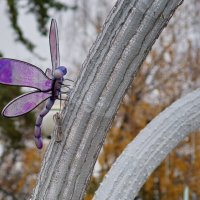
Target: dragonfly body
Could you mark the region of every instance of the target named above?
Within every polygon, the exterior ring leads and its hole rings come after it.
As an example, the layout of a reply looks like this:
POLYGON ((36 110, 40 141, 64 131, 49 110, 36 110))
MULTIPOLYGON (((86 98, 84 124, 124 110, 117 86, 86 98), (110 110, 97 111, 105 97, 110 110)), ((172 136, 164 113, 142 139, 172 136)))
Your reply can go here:
POLYGON ((41 149, 43 145, 42 141, 41 132, 41 126, 43 119, 43 118, 51 109, 54 104, 55 100, 58 99, 61 91, 61 86, 63 82, 63 77, 67 72, 66 68, 64 67, 58 67, 55 71, 54 76, 52 80, 51 90, 52 96, 48 99, 44 108, 39 114, 37 117, 35 125, 35 130, 34 134, 35 138, 35 142, 38 149, 41 149))
POLYGON ((57 68, 56 67, 54 74, 54 76, 52 80, 51 90, 50 91, 52 95, 51 96, 47 101, 45 106, 42 111, 41 111, 37 117, 35 125, 35 129, 34 134, 35 138, 35 142, 38 149, 41 149, 43 145, 42 141, 41 130, 41 125, 44 117, 51 109, 54 104, 55 100, 58 99, 61 92, 61 86, 63 83, 63 76, 66 75, 67 71, 67 70, 65 67, 61 66, 57 68))
POLYGON ((29 63, 17 60, 4 58, 0 59, 0 82, 1 84, 22 86, 34 88, 36 89, 36 91, 25 94, 18 97, 13 100, 3 108, 2 115, 6 117, 16 117, 24 114, 31 111, 41 103, 47 99, 46 105, 37 117, 35 125, 34 137, 37 148, 41 149, 43 145, 42 143, 41 130, 41 126, 44 116, 49 112, 53 105, 56 99, 60 98, 61 91, 61 87, 63 84, 64 77, 67 73, 67 69, 60 65, 60 61, 58 39, 58 34, 56 22, 53 18, 51 24, 49 36, 50 48, 52 64, 52 70, 48 68, 45 73, 39 68, 29 63))

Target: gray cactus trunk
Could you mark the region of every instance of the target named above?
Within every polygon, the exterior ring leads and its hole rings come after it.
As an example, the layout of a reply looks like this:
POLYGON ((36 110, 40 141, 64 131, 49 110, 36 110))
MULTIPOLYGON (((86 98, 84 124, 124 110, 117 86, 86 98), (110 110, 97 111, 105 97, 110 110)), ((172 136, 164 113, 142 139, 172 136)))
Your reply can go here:
POLYGON ((64 113, 63 125, 62 129, 64 133, 63 139, 61 143, 56 143, 54 138, 49 145, 43 161, 41 171, 39 175, 38 182, 33 194, 32 199, 57 200, 82 200, 87 183, 92 173, 94 165, 104 141, 109 128, 125 93, 132 82, 136 73, 150 50, 156 39, 167 24, 172 15, 176 9, 182 2, 182 0, 118 0, 116 4, 111 11, 106 21, 100 34, 91 49, 82 69, 69 102, 63 111, 64 113))

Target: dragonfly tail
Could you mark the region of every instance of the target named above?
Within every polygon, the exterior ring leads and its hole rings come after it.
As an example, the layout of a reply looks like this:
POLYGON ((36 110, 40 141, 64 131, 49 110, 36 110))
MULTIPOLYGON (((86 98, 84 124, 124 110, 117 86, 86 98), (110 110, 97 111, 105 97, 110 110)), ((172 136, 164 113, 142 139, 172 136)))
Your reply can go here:
POLYGON ((37 117, 35 125, 35 129, 34 134, 35 143, 38 149, 42 149, 43 145, 42 138, 41 129, 41 125, 44 117, 49 111, 53 105, 55 101, 54 99, 49 98, 47 102, 45 107, 44 108, 39 114, 37 117))

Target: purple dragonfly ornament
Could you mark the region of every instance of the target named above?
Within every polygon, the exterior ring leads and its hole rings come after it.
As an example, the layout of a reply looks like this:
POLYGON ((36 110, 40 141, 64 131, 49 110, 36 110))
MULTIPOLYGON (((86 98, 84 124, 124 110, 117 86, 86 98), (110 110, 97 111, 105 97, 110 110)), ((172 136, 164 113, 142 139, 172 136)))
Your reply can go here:
POLYGON ((45 73, 39 68, 31 64, 21 61, 12 59, 4 58, 0 59, 0 82, 1 84, 21 86, 35 88, 36 90, 32 92, 24 94, 14 99, 3 108, 2 115, 6 117, 15 117, 20 116, 26 113, 31 111, 44 101, 47 100, 46 104, 44 108, 37 117, 35 125, 34 137, 37 148, 40 149, 43 147, 41 132, 41 126, 44 116, 49 112, 53 105, 56 99, 61 99, 61 85, 65 86, 63 83, 64 77, 67 73, 66 67, 60 66, 59 44, 58 39, 58 33, 56 21, 55 19, 52 19, 50 28, 49 39, 51 57, 52 65, 52 70, 48 68, 45 73))

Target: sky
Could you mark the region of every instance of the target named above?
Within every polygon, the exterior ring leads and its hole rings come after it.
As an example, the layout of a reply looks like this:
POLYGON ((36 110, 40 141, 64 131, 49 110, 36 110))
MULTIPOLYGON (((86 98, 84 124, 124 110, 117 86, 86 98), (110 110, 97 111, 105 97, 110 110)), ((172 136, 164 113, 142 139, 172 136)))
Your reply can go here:
POLYGON ((20 42, 16 42, 15 39, 15 34, 13 30, 11 28, 8 16, 6 5, 6 1, 0 1, 0 11, 1 15, 0 22, 1 32, 0 49, 3 53, 5 57, 17 59, 26 61, 31 63, 37 66, 42 68, 42 69, 49 66, 50 64, 50 58, 49 60, 50 55, 49 50, 48 37, 41 36, 39 32, 37 31, 36 27, 36 23, 34 17, 30 15, 24 13, 20 15, 19 22, 22 27, 23 30, 26 37, 28 38, 36 44, 36 48, 35 51, 42 57, 46 59, 44 60, 40 60, 37 58, 24 47, 20 42))
MULTIPOLYGON (((37 29, 36 18, 31 14, 27 14, 25 9, 21 9, 19 15, 19 23, 22 28, 24 34, 26 38, 27 38, 35 44, 35 52, 43 59, 40 59, 32 53, 28 51, 24 45, 19 42, 15 41, 16 36, 13 30, 10 25, 9 17, 7 12, 6 1, 0 1, 0 25, 1 29, 0 36, 0 50, 6 58, 11 58, 25 61, 35 65, 45 71, 46 67, 51 68, 51 62, 49 44, 49 39, 48 35, 46 36, 41 35, 37 29)), ((55 13, 51 12, 53 18, 57 19, 59 38, 60 53, 61 61, 61 65, 67 66, 68 70, 72 72, 74 77, 73 71, 77 71, 76 67, 71 66, 71 61, 73 58, 69 59, 66 55, 67 46, 65 45, 66 41, 64 36, 69 33, 66 30, 66 20, 64 20, 67 14, 70 18, 70 16, 73 11, 69 10, 70 11, 59 13, 55 13)), ((50 27, 51 20, 49 18, 48 27, 50 27)))

